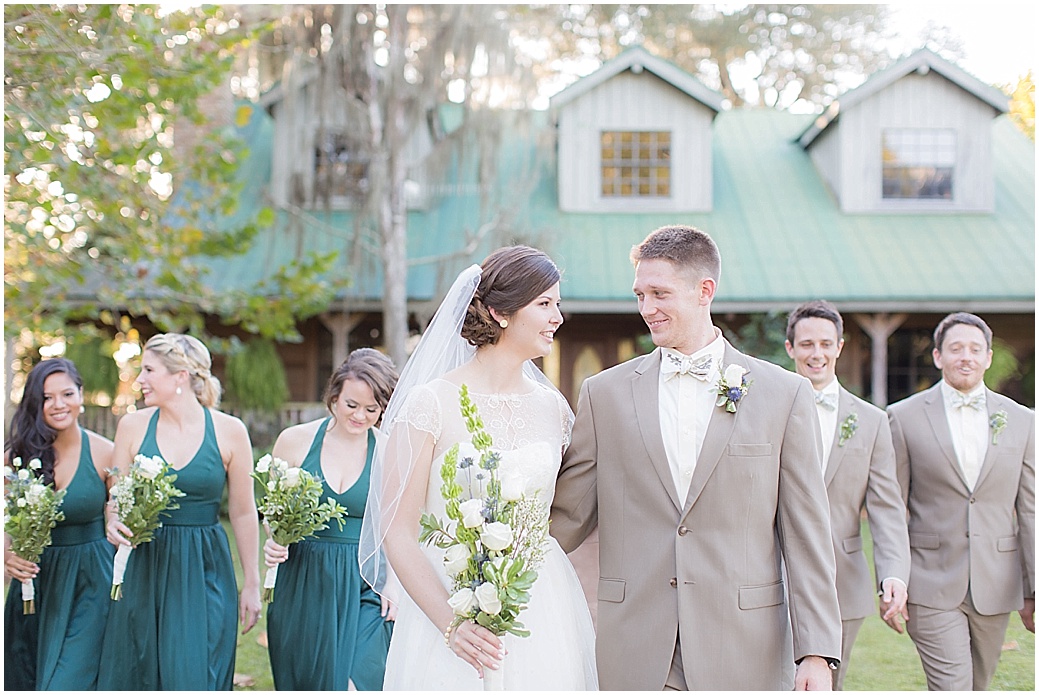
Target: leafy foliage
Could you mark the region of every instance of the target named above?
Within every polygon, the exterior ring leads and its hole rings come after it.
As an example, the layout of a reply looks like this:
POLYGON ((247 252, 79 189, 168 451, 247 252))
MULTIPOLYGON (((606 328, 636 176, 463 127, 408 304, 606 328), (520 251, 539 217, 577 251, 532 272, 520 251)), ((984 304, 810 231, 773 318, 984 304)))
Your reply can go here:
POLYGON ((51 531, 65 516, 59 509, 66 491, 55 491, 52 484, 44 485, 32 471, 41 468, 38 458, 24 464, 17 456, 5 471, 5 533, 11 537, 11 549, 18 557, 30 562, 38 562, 45 548, 51 544, 51 531))
POLYGON ((262 287, 223 291, 215 289, 207 259, 239 255, 250 246, 259 226, 273 219, 269 209, 248 220, 236 211, 240 187, 237 178, 245 153, 228 122, 230 106, 218 100, 237 47, 248 40, 235 19, 214 6, 164 14, 155 5, 5 5, 4 167, 5 171, 5 332, 10 337, 24 328, 53 335, 71 322, 99 320, 117 326, 120 313, 147 317, 160 329, 204 333, 204 315, 214 314, 263 335, 296 337, 293 315, 317 311, 330 297, 330 286, 316 278, 332 264, 332 256, 293 258, 262 287))
POLYGON ((1026 75, 1020 78, 1017 83, 1008 90, 1011 96, 1010 107, 1010 117, 1017 127, 1034 142, 1035 138, 1035 89, 1033 73, 1029 71, 1026 75))
POLYGON ((161 526, 161 516, 169 516, 168 511, 180 508, 175 499, 186 495, 174 486, 177 476, 165 461, 158 457, 149 457, 137 454, 126 475, 121 477, 111 490, 118 518, 131 532, 130 540, 136 546, 153 540, 155 531, 161 526))
POLYGON ((289 398, 289 389, 285 369, 273 342, 266 339, 254 339, 249 341, 239 350, 231 353, 227 359, 225 374, 225 383, 227 390, 227 400, 243 408, 270 411, 276 410, 289 398))
POLYGON ((83 382, 83 388, 86 393, 103 393, 113 396, 117 393, 120 382, 119 368, 113 357, 114 351, 112 340, 90 332, 78 332, 66 337, 65 357, 75 364, 83 382))

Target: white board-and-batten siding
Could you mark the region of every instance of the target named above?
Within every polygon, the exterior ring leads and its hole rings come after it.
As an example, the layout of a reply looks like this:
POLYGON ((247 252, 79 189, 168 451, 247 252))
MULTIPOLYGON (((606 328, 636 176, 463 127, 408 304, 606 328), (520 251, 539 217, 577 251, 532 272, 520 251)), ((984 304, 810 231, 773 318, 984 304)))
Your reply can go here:
POLYGON ((839 113, 839 119, 813 143, 809 150, 813 162, 840 202, 841 210, 846 213, 967 212, 991 212, 994 205, 994 183, 991 147, 992 107, 931 70, 927 75, 912 73, 839 113), (889 128, 950 129, 956 133, 956 156, 952 200, 885 200, 882 196, 882 133, 889 128))
POLYGON ((560 209, 565 212, 700 212, 712 210, 712 122, 714 111, 646 70, 636 75, 627 70, 561 107, 558 116, 558 184, 560 209), (671 195, 667 197, 602 197, 601 192, 601 165, 600 138, 603 131, 669 131, 671 135, 671 195))

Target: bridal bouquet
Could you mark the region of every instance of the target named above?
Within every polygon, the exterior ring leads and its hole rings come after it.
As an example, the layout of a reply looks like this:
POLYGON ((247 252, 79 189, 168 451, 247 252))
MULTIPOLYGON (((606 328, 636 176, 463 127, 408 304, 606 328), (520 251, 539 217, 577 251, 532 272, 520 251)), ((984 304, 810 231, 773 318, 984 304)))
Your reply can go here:
POLYGON ((428 513, 422 516, 420 542, 434 545, 445 550, 444 565, 454 584, 449 602, 456 616, 452 627, 470 619, 499 636, 509 633, 522 637, 530 635, 517 618, 530 600, 530 591, 543 558, 543 547, 548 531, 548 510, 546 505, 525 494, 525 482, 520 476, 500 473, 501 455, 496 451, 464 384, 460 396, 461 411, 479 456, 478 462, 468 457, 459 458, 459 444, 455 444, 445 455, 440 472, 442 481, 441 492, 446 503, 447 523, 428 513), (475 497, 458 483, 459 470, 471 474, 475 466, 475 478, 485 483, 482 497, 475 497))
MULTIPOLYGON (((42 483, 32 472, 43 467, 39 459, 33 459, 24 467, 19 456, 11 461, 11 467, 5 467, 5 504, 4 529, 11 539, 11 550, 22 559, 34 563, 38 562, 45 548, 51 544, 51 530, 65 517, 60 508, 65 491, 55 491, 52 485, 42 483)), ((22 581, 23 614, 35 614, 35 591, 33 579, 22 581)))
MULTIPOLYGON (((343 517, 347 510, 332 499, 321 502, 323 486, 311 473, 298 467, 291 467, 283 460, 267 454, 258 461, 252 476, 263 487, 263 495, 258 504, 258 509, 269 526, 271 537, 278 544, 286 546, 313 535, 317 531, 325 529, 330 519, 336 519, 341 530, 344 524, 343 517)), ((262 599, 267 603, 273 601, 278 564, 266 571, 262 599)))
POLYGON ((169 516, 168 511, 179 508, 175 498, 184 496, 183 492, 172 485, 178 477, 170 472, 169 464, 158 456, 150 457, 138 453, 134 459, 126 475, 122 476, 109 492, 119 521, 129 529, 132 545, 119 545, 114 560, 111 599, 121 600, 124 575, 131 552, 136 546, 153 540, 155 530, 161 526, 160 515, 169 516))

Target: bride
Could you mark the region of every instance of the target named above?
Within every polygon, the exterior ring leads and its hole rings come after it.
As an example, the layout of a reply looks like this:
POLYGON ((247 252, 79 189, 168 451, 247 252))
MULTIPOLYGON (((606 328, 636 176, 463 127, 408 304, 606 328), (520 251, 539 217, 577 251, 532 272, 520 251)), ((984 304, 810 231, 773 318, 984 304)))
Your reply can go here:
POLYGON ((521 638, 510 634, 500 638, 470 620, 452 627, 456 616, 448 603, 450 582, 443 564, 444 550, 418 543, 421 515, 429 513, 446 519, 438 472, 444 455, 457 442, 466 448, 470 438, 459 409, 459 388, 465 383, 501 458, 501 471, 523 475, 543 503, 550 505, 563 449, 568 445, 573 416, 565 400, 529 360, 547 355, 563 318, 559 310, 559 270, 547 255, 526 246, 502 248, 459 275, 404 370, 386 412, 383 443, 377 449, 360 547, 362 574, 377 590, 396 579, 406 592, 401 599, 387 659, 384 688, 388 690, 479 690, 484 669, 501 670, 507 690, 597 690, 593 629, 585 598, 573 567, 554 539, 549 537, 528 606, 518 616, 531 635, 521 638), (380 561, 384 553, 392 572, 380 561))

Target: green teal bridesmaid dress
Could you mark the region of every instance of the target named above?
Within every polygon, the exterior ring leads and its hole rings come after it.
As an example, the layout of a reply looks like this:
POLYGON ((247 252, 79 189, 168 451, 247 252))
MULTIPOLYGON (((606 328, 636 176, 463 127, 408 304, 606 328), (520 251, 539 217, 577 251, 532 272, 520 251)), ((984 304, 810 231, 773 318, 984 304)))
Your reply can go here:
POLYGON ((105 538, 104 509, 107 493, 104 483, 98 475, 91 455, 88 434, 83 430, 81 454, 76 473, 66 489, 61 508, 66 518, 52 530, 52 545, 45 550, 40 561, 40 571, 36 581, 36 615, 23 616, 20 586, 17 581, 12 582, 5 607, 5 689, 70 690, 96 690, 101 647, 98 637, 104 630, 109 609, 114 550, 105 538))
MULTIPOLYGON (((205 410, 205 440, 191 461, 177 472, 176 487, 187 495, 178 499, 180 508, 170 511, 152 541, 141 545, 130 554, 124 579, 122 600, 113 602, 103 642, 98 688, 104 690, 231 690, 235 658, 238 596, 229 544, 218 518, 226 477, 209 409, 205 410)), ((139 453, 161 457, 155 437, 158 410, 150 422, 139 453)))
MULTIPOLYGON (((374 432, 369 431, 367 460, 361 476, 348 490, 338 495, 323 481, 324 496, 333 498, 348 509, 343 530, 334 520, 316 537, 289 546, 289 558, 279 569, 273 602, 267 608, 269 655, 276 690, 346 690, 351 679, 358 690, 381 690, 392 627, 381 615, 380 598, 361 577, 358 564, 358 544, 369 484, 372 457, 375 446, 374 432)), ((329 418, 319 428, 301 467, 323 480, 320 462, 323 441, 329 418)))

